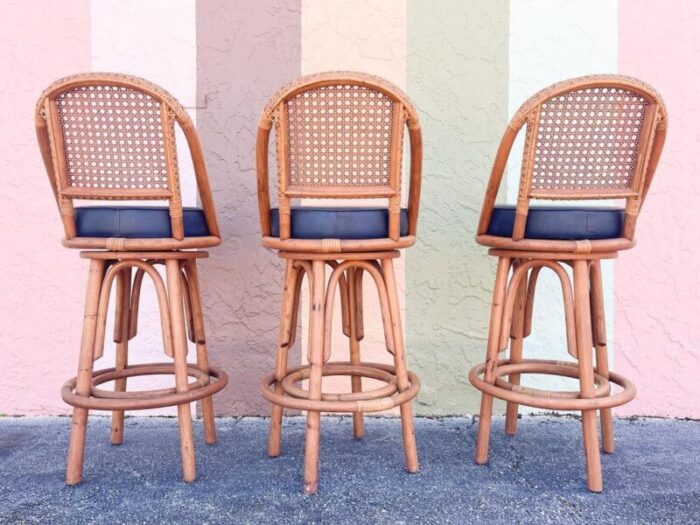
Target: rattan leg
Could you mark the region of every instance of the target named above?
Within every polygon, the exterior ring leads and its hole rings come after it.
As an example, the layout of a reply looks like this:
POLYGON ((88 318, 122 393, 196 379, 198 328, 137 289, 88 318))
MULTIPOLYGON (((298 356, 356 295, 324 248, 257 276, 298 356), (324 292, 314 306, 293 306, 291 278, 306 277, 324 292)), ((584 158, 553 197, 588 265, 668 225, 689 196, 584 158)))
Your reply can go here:
MULTIPOLYGON (((595 398, 594 372, 592 354, 592 332, 590 312, 590 286, 588 266, 588 262, 584 260, 573 260, 574 277, 575 315, 580 384, 580 398, 585 399, 595 398)), ((587 470, 588 486, 589 490, 596 492, 602 492, 602 479, 599 447, 598 442, 596 410, 582 410, 583 439, 587 470)))
MULTIPOLYGON (((311 308, 309 328, 309 344, 308 357, 310 364, 309 387, 309 400, 321 400, 322 394, 322 377, 324 357, 325 280, 325 262, 315 259, 312 264, 312 287, 311 308)), ((304 492, 308 494, 316 494, 318 484, 318 465, 320 441, 320 411, 309 410, 307 414, 307 425, 305 455, 304 482, 304 492)))
MULTIPOLYGON (((517 298, 515 304, 510 336, 510 350, 509 359, 511 363, 518 364, 522 359, 525 316, 527 297, 527 278, 523 278, 519 285, 517 298)), ((505 430, 506 434, 515 435, 517 428, 518 404, 513 402, 508 402, 506 410, 505 430)), ((509 384, 520 385, 520 373, 514 373, 509 375, 508 380, 509 384)))
POLYGON ((186 329, 186 336, 189 341, 196 344, 196 339, 194 321, 194 316, 191 299, 191 287, 189 283, 189 278, 186 269, 186 262, 184 261, 180 263, 181 270, 181 274, 184 314, 186 329))
MULTIPOLYGON (((185 321, 183 309, 183 296, 181 272, 179 260, 174 259, 165 260, 166 267, 168 294, 168 301, 172 332, 176 390, 178 393, 189 391, 186 357, 187 351, 187 343, 185 321)), ((182 460, 183 478, 185 482, 193 482, 196 477, 195 454, 190 403, 184 403, 177 406, 180 435, 180 440, 182 460)))
MULTIPOLYGON (((132 272, 131 268, 126 268, 117 275, 117 282, 115 314, 114 341, 116 345, 116 351, 115 370, 122 370, 128 365, 128 345, 129 337, 131 277, 132 272)), ((116 410, 112 412, 111 441, 112 445, 119 445, 123 443, 124 415, 124 410, 116 410)), ((126 378, 121 378, 114 381, 114 391, 122 392, 126 391, 127 382, 126 378)))
POLYGON ((129 331, 129 339, 133 339, 137 335, 138 329, 138 315, 140 298, 140 294, 145 272, 142 268, 138 268, 135 273, 130 296, 131 303, 130 308, 129 331))
MULTIPOLYGON (((196 259, 183 260, 183 265, 187 278, 188 290, 186 291, 190 299, 190 313, 192 320, 192 328, 197 355, 197 365, 200 370, 208 373, 209 366, 205 332, 198 274, 196 259)), ((209 396, 201 400, 201 405, 204 433, 205 443, 211 445, 216 444, 217 440, 213 397, 209 396)))
MULTIPOLYGON (((361 361, 360 352, 360 339, 358 325, 358 320, 362 313, 362 308, 361 304, 362 298, 362 270, 357 270, 351 267, 346 270, 347 280, 348 285, 350 328, 349 344, 350 350, 350 362, 354 365, 359 365, 361 361)), ((364 437, 364 415, 360 412, 356 412, 352 414, 353 422, 353 434, 356 439, 360 439, 364 437)), ((351 376, 351 388, 353 393, 362 391, 362 378, 359 376, 351 376)))
MULTIPOLYGON (((89 397, 91 388, 98 306, 99 298, 104 272, 105 260, 91 259, 90 264, 81 342, 76 388, 76 394, 89 397)), ((72 485, 79 483, 82 477, 88 410, 75 407, 73 412, 67 460, 66 483, 72 485)))
MULTIPOLYGON (((602 277, 599 259, 591 262, 590 270, 591 286, 591 292, 590 297, 591 303, 593 343, 596 349, 596 371, 605 378, 609 380, 609 366, 608 362, 606 328, 602 277)), ((612 409, 600 409, 600 414, 602 441, 602 447, 603 451, 610 454, 614 452, 615 447, 612 414, 612 409)))
MULTIPOLYGON (((489 332, 485 365, 484 380, 491 385, 495 382, 494 372, 498 357, 500 333, 503 317, 503 305, 511 262, 509 257, 499 257, 489 325, 489 332)), ((493 401, 493 396, 482 393, 476 445, 475 461, 479 464, 487 463, 493 401)))
MULTIPOLYGON (((276 359, 275 377, 278 381, 275 387, 275 392, 282 393, 281 380, 286 376, 288 367, 288 355, 292 330, 292 323, 295 317, 295 293, 297 289, 298 270, 294 266, 293 259, 287 259, 284 277, 278 345, 276 359)), ((268 447, 267 452, 270 457, 278 457, 281 452, 281 438, 283 407, 273 403, 268 436, 268 447)))
MULTIPOLYGON (((393 264, 393 259, 382 259, 381 263, 383 277, 386 285, 389 305, 389 315, 391 322, 395 348, 395 353, 394 357, 397 386, 401 393, 409 388, 410 384, 408 376, 403 338, 403 332, 393 264)), ((419 464, 414 429, 414 425, 411 400, 400 405, 400 410, 402 425, 402 433, 405 456, 406 468, 409 472, 414 473, 419 471, 419 464)))
MULTIPOLYGON (((288 367, 288 357, 290 349, 293 348, 296 341, 296 335, 301 298, 301 290, 306 272, 304 266, 294 267, 294 274, 295 284, 291 287, 293 295, 292 302, 292 314, 289 322, 288 335, 288 344, 285 346, 283 355, 278 352, 278 367, 275 372, 278 379, 282 374, 286 374, 288 367)), ((272 415, 270 425, 270 435, 268 443, 268 453, 271 457, 275 457, 281 453, 281 440, 282 420, 284 409, 281 405, 277 405, 273 403, 272 415)), ((281 393, 281 387, 278 383, 276 386, 276 392, 281 393)), ((311 276, 307 278, 310 280, 311 276)))

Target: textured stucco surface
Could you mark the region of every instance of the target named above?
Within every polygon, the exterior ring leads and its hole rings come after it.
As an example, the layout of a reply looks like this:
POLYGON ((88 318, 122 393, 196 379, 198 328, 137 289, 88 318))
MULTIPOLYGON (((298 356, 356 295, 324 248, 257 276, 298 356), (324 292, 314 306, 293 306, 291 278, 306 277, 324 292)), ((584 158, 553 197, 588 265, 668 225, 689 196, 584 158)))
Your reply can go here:
MULTIPOLYGON (((224 242, 201 267, 202 292, 208 331, 207 337, 211 363, 226 369, 230 378, 230 386, 218 396, 216 402, 217 412, 225 414, 260 414, 269 412, 268 406, 258 392, 259 380, 273 368, 279 317, 283 265, 275 254, 261 247, 255 171, 255 140, 259 115, 268 98, 282 85, 300 75, 300 5, 298 0, 279 1, 275 0, 249 1, 208 0, 197 3, 198 98, 205 103, 197 112, 197 121, 203 144, 224 242)), ((292 354, 291 360, 300 360, 292 354)))
POLYGON ((508 2, 444 1, 437 10, 432 2, 409 1, 408 29, 409 33, 408 91, 419 110, 423 128, 425 149, 421 206, 417 245, 407 252, 407 307, 406 336, 412 367, 422 378, 422 392, 416 407, 418 413, 456 414, 473 413, 478 409, 478 393, 467 384, 466 375, 469 368, 484 359, 489 307, 496 264, 473 241, 480 206, 497 143, 507 122, 508 78, 508 2))
MULTIPOLYGON (((466 371, 483 358, 496 262, 472 241, 483 193, 498 141, 512 112, 532 92, 562 78, 594 72, 617 71, 647 79, 663 93, 672 116, 666 149, 638 226, 638 246, 604 267, 609 343, 615 368, 638 383, 638 398, 619 413, 699 417, 697 376, 700 371, 698 293, 700 269, 695 247, 700 216, 695 204, 700 194, 697 154, 700 135, 695 89, 700 69, 694 57, 700 47, 700 3, 692 1, 568 0, 469 1, 377 0, 264 0, 260 1, 188 0, 79 0, 64 2, 7 0, 0 16, 0 65, 6 73, 0 86, 0 164, 4 207, 0 210, 0 235, 5 257, 0 278, 4 298, 0 302, 0 413, 27 414, 67 413, 58 391, 66 378, 75 375, 88 264, 58 242, 63 233, 35 141, 32 111, 40 91, 55 78, 79 71, 114 70, 142 75, 164 86, 183 102, 199 126, 225 241, 201 267, 211 361, 231 373, 231 386, 218 398, 217 411, 224 414, 266 414, 269 408, 257 392, 258 380, 272 367, 278 329, 282 263, 259 245, 253 145, 259 112, 272 91, 300 74, 330 69, 358 69, 384 76, 405 89, 421 111, 425 148, 423 194, 417 246, 406 251, 397 268, 409 366, 423 378, 416 411, 425 414, 465 414, 478 410, 478 393, 467 384, 466 371)), ((543 271, 532 334, 524 346, 527 356, 565 358, 560 292, 554 279, 543 271)), ((144 286, 139 337, 131 343, 131 362, 163 359, 152 286, 144 286)), ((367 281, 367 337, 362 346, 367 360, 388 360, 378 322, 376 292, 367 281)), ((180 154, 184 203, 195 204, 194 179, 184 151, 180 154)), ((501 197, 513 201, 519 170, 517 147, 501 197)), ((347 340, 336 331, 333 357, 346 357, 347 340)), ((97 367, 109 367, 114 353, 109 343, 97 367)), ((535 375, 531 384, 563 386, 562 382, 535 375)), ((153 387, 166 378, 134 380, 134 387, 153 387)), ((302 363, 303 336, 290 359, 302 363)), ((333 389, 348 382, 331 380, 333 389)))
POLYGON ((0 19, 0 63, 3 72, 0 84, 0 167, 2 206, 0 210, 0 240, 3 256, 0 284, 2 295, 0 302, 0 413, 19 414, 53 414, 67 412, 58 394, 64 380, 75 374, 84 300, 84 285, 87 274, 87 262, 79 260, 77 252, 63 248, 60 243, 63 231, 36 142, 33 111, 41 91, 57 77, 90 68, 90 2, 77 0, 69 3, 45 1, 3 1, 0 19))
POLYGON ((632 379, 639 386, 636 400, 621 409, 621 413, 700 418, 700 393, 698 379, 700 372, 700 323, 697 316, 700 311, 700 259, 697 254, 700 220, 700 162, 697 157, 700 146, 700 104, 697 97, 700 62, 696 59, 700 45, 700 3, 692 1, 673 2, 673 9, 664 1, 625 2, 620 2, 619 67, 621 72, 638 76, 651 82, 663 94, 670 116, 667 140, 654 182, 640 216, 637 229, 638 244, 634 250, 622 254, 616 265, 615 311, 616 325, 617 369, 632 379))

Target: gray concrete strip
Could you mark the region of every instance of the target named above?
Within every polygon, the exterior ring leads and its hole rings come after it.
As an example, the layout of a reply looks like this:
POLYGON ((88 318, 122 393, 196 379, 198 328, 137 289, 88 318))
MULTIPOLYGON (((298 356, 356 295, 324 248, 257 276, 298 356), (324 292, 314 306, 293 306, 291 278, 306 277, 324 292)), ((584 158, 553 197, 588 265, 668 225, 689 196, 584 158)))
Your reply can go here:
POLYGON ((77 488, 62 484, 69 418, 0 418, 0 523, 330 523, 489 523, 554 523, 641 524, 700 523, 700 421, 641 419, 616 421, 617 452, 603 456, 604 494, 590 494, 586 489, 579 421, 570 417, 523 417, 516 437, 503 434, 503 419, 495 419, 490 462, 486 467, 472 463, 476 425, 471 418, 416 419, 416 431, 422 470, 413 476, 404 471, 399 420, 387 418, 368 418, 365 440, 354 441, 349 418, 323 418, 319 495, 301 495, 305 420, 297 417, 284 420, 282 457, 271 459, 265 455, 266 421, 258 418, 218 419, 219 445, 211 447, 204 445, 199 421, 195 426, 199 480, 189 486, 181 481, 177 424, 172 418, 127 418, 124 444, 118 447, 109 445, 109 419, 100 416, 90 420, 84 480, 77 488))

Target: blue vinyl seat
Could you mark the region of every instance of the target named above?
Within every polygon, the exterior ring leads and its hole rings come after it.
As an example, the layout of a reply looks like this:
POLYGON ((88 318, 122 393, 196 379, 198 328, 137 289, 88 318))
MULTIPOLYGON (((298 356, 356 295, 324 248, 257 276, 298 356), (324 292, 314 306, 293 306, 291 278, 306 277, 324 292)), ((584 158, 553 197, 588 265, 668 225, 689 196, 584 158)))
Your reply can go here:
MULTIPOLYGON (((298 207, 291 210, 291 238, 298 239, 335 239, 346 240, 379 239, 388 237, 388 208, 348 207, 298 207)), ((271 233, 272 237, 279 237, 279 212, 277 208, 270 209, 271 233)), ((402 209, 400 213, 400 235, 405 237, 408 233, 408 213, 406 209, 402 209)))
MULTIPOLYGON (((622 230, 624 219, 624 210, 616 208, 609 208, 574 206, 531 206, 528 211, 525 233, 525 239, 568 240, 597 240, 618 238, 622 236, 622 230)), ((515 206, 494 206, 487 234, 500 237, 512 237, 515 218, 515 206)))
MULTIPOLYGON (((167 206, 150 207, 146 206, 87 206, 75 208, 75 220, 78 237, 117 238, 171 238, 172 234, 170 214, 167 206)), ((184 237, 201 237, 210 235, 202 208, 183 207, 184 237)))

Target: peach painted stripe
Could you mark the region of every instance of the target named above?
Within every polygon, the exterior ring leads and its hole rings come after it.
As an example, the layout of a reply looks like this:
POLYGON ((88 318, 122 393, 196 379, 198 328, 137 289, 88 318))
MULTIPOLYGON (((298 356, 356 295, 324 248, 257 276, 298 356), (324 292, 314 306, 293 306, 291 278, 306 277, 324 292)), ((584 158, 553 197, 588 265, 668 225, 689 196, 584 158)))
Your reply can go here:
MULTIPOLYGON (((301 63, 302 75, 331 70, 355 70, 382 76, 404 89, 406 82, 407 32, 407 8, 405 0, 344 0, 332 2, 321 2, 314 0, 302 0, 302 50, 301 63)), ((391 363, 391 355, 386 351, 376 288, 370 276, 366 276, 364 290, 365 339, 361 342, 361 353, 363 361, 391 363)), ((340 310, 336 307, 332 342, 333 360, 348 361, 348 340, 342 333, 340 322, 340 310)), ((395 260, 395 265, 399 298, 403 320, 405 316, 404 300, 405 259, 395 260)), ((386 206, 386 200, 347 201, 344 205, 386 206)), ((332 389, 336 387, 347 389, 349 380, 330 378, 323 383, 332 389)), ((305 349, 308 338, 308 316, 304 315, 302 323, 302 348, 305 349)), ((303 287, 302 312, 308 312, 308 287, 303 287)), ((364 379, 365 388, 372 388, 373 381, 364 379)), ((305 199, 303 204, 310 205, 314 201, 305 199)), ((302 354, 302 363, 306 363, 305 350, 302 354)), ((324 200, 320 205, 328 205, 324 200)))
POLYGON ((616 264, 616 327, 617 369, 635 382, 638 389, 637 400, 620 409, 618 413, 699 418, 700 414, 698 379, 700 372, 700 323, 697 316, 700 311, 700 259, 698 255, 698 228, 700 213, 697 202, 700 191, 698 144, 700 137, 700 107, 697 103, 697 80, 700 76, 700 64, 694 55, 700 43, 700 10, 696 1, 686 0, 670 3, 662 0, 646 1, 621 0, 620 5, 619 72, 642 78, 656 87, 665 99, 670 117, 668 136, 656 176, 638 222, 637 233, 638 244, 631 252, 622 254, 616 264))

